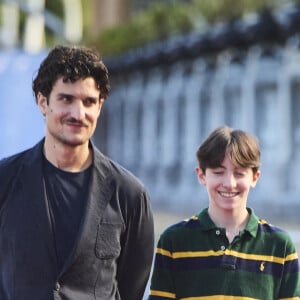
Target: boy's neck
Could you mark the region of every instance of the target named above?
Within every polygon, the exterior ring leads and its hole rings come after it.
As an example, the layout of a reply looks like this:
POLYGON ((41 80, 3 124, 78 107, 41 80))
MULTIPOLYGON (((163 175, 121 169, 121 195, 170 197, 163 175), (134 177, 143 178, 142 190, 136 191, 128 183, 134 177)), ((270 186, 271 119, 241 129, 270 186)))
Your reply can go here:
POLYGON ((209 207, 208 212, 210 217, 215 224, 217 226, 221 228, 225 228, 227 237, 228 237, 229 242, 233 242, 232 241, 236 235, 245 228, 248 222, 249 218, 249 213, 247 209, 246 208, 243 210, 238 212, 232 211, 222 211, 222 212, 214 210, 210 208, 209 207))

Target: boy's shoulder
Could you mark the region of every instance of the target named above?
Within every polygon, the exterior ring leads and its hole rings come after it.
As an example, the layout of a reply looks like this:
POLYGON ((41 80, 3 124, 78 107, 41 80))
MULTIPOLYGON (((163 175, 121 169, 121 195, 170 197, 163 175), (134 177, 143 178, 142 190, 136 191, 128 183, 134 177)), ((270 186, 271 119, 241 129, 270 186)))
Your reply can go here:
POLYGON ((175 235, 182 232, 186 232, 195 229, 200 228, 199 217, 196 215, 194 215, 186 219, 178 221, 179 222, 174 223, 169 226, 163 231, 162 236, 169 235, 175 235))
POLYGON ((272 236, 277 236, 283 238, 289 237, 289 234, 287 230, 280 226, 275 225, 271 223, 270 223, 263 219, 259 219, 258 222, 258 234, 263 234, 272 236))

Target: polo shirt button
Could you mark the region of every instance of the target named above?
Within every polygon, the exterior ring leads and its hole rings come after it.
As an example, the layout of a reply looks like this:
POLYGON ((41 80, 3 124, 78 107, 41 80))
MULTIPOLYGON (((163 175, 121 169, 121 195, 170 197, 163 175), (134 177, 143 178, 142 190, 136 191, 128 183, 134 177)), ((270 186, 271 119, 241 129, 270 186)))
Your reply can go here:
POLYGON ((222 248, 220 249, 224 251, 226 248, 223 244, 220 248, 222 248))
POLYGON ((55 285, 55 290, 58 291, 60 290, 60 285, 57 281, 55 285))
POLYGON ((220 235, 220 230, 216 230, 216 235, 220 235))

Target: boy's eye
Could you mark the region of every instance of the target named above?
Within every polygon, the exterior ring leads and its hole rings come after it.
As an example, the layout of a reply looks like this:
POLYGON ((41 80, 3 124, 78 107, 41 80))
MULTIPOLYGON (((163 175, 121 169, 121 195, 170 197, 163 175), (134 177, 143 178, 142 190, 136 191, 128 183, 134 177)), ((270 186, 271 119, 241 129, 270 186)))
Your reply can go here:
POLYGON ((216 170, 212 172, 217 175, 221 175, 225 172, 222 170, 216 170))
POLYGON ((239 177, 243 177, 245 174, 245 172, 241 171, 237 171, 236 170, 235 175, 239 177))

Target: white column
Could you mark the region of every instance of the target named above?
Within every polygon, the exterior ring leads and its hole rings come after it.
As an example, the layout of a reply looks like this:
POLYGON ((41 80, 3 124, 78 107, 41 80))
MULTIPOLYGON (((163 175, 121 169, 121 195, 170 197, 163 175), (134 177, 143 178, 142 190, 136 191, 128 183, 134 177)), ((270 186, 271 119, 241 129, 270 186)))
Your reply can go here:
POLYGON ((141 124, 141 120, 142 116, 139 108, 142 104, 143 98, 143 74, 137 71, 137 72, 131 75, 126 85, 127 86, 126 93, 124 99, 124 143, 123 151, 124 153, 123 157, 125 165, 132 171, 136 172, 141 159, 140 150, 141 142, 140 138, 141 124))
POLYGON ((159 137, 160 152, 159 150, 160 163, 158 177, 158 187, 162 196, 166 200, 170 198, 170 193, 175 191, 178 189, 178 185, 180 181, 181 164, 180 157, 181 145, 180 122, 179 118, 180 114, 180 103, 185 102, 180 98, 184 96, 184 80, 185 64, 182 62, 178 62, 171 66, 168 72, 169 75, 164 85, 162 96, 162 122, 160 130, 161 134, 159 137))
POLYGON ((45 7, 45 0, 27 0, 27 4, 29 12, 28 16, 27 16, 25 21, 24 40, 24 49, 28 52, 34 53, 40 51, 44 46, 45 21, 43 12, 45 7))
POLYGON ((278 193, 283 189, 284 181, 281 179, 283 167, 283 162, 279 148, 280 141, 281 143, 280 132, 281 123, 279 123, 281 111, 280 110, 278 92, 278 83, 280 79, 281 70, 279 61, 274 57, 261 57, 258 69, 257 70, 255 86, 255 114, 256 118, 255 121, 256 133, 259 138, 262 152, 261 158, 262 162, 262 175, 258 187, 260 188, 261 196, 268 194, 268 197, 273 197, 278 199, 278 193))
POLYGON ((199 58, 192 62, 192 69, 190 73, 187 77, 184 83, 184 96, 185 100, 184 105, 179 108, 183 111, 184 120, 182 133, 179 141, 182 143, 182 152, 179 159, 182 163, 182 167, 180 181, 178 186, 179 190, 175 193, 179 195, 180 203, 177 203, 186 210, 189 210, 186 206, 187 200, 190 206, 200 209, 201 204, 205 206, 207 197, 205 189, 200 185, 197 179, 195 169, 198 164, 196 157, 196 152, 199 145, 201 144, 203 136, 206 135, 206 128, 209 117, 209 107, 206 99, 203 99, 204 91, 205 90, 209 89, 209 79, 206 71, 207 65, 203 58, 199 58))
POLYGON ((107 105, 108 112, 108 116, 107 121, 109 130, 107 139, 107 147, 109 156, 120 163, 123 163, 123 153, 124 137, 123 137, 124 103, 126 99, 124 99, 126 92, 126 85, 123 81, 116 78, 112 84, 112 89, 109 98, 105 101, 104 105, 107 105))
POLYGON ((281 122, 283 123, 282 134, 284 137, 283 143, 279 145, 284 151, 284 156, 286 160, 286 167, 287 173, 285 177, 287 181, 288 192, 294 195, 292 196, 298 200, 297 194, 300 190, 299 174, 300 164, 300 79, 300 69, 299 71, 300 55, 298 47, 292 45, 285 48, 284 56, 285 68, 283 74, 285 76, 281 76, 281 87, 280 108, 283 114, 281 117, 281 122))
POLYGON ((141 134, 141 163, 140 167, 141 171, 140 176, 147 182, 154 201, 159 197, 157 186, 158 176, 157 178, 158 169, 161 165, 161 159, 159 151, 158 136, 159 125, 160 103, 162 90, 164 87, 164 76, 163 71, 159 66, 150 70, 148 76, 146 76, 144 91, 141 99, 142 105, 141 134))
POLYGON ((242 109, 241 87, 241 83, 243 72, 242 65, 237 63, 233 63, 229 61, 224 71, 225 71, 227 75, 225 79, 223 93, 224 91, 224 123, 232 127, 236 128, 243 129, 243 121, 244 115, 242 109))
POLYGON ((211 99, 210 124, 208 130, 210 131, 216 128, 225 124, 224 111, 224 87, 226 72, 224 72, 224 65, 219 63, 220 64, 217 64, 211 85, 211 99))
POLYGON ((64 15, 64 37, 70 42, 76 43, 81 41, 82 37, 83 24, 82 15, 82 10, 81 1, 79 0, 63 0, 63 5, 65 14, 64 15))
POLYGON ((12 48, 17 46, 19 38, 19 11, 18 6, 14 3, 5 3, 1 5, 0 4, 1 17, 1 21, 2 25, 0 29, 0 44, 4 46, 4 48, 12 48))
POLYGON ((244 73, 241 79, 241 91, 242 105, 241 112, 243 116, 241 123, 242 128, 250 132, 255 133, 256 128, 255 125, 255 87, 256 77, 259 60, 259 55, 255 49, 250 49, 247 54, 245 61, 244 73))

